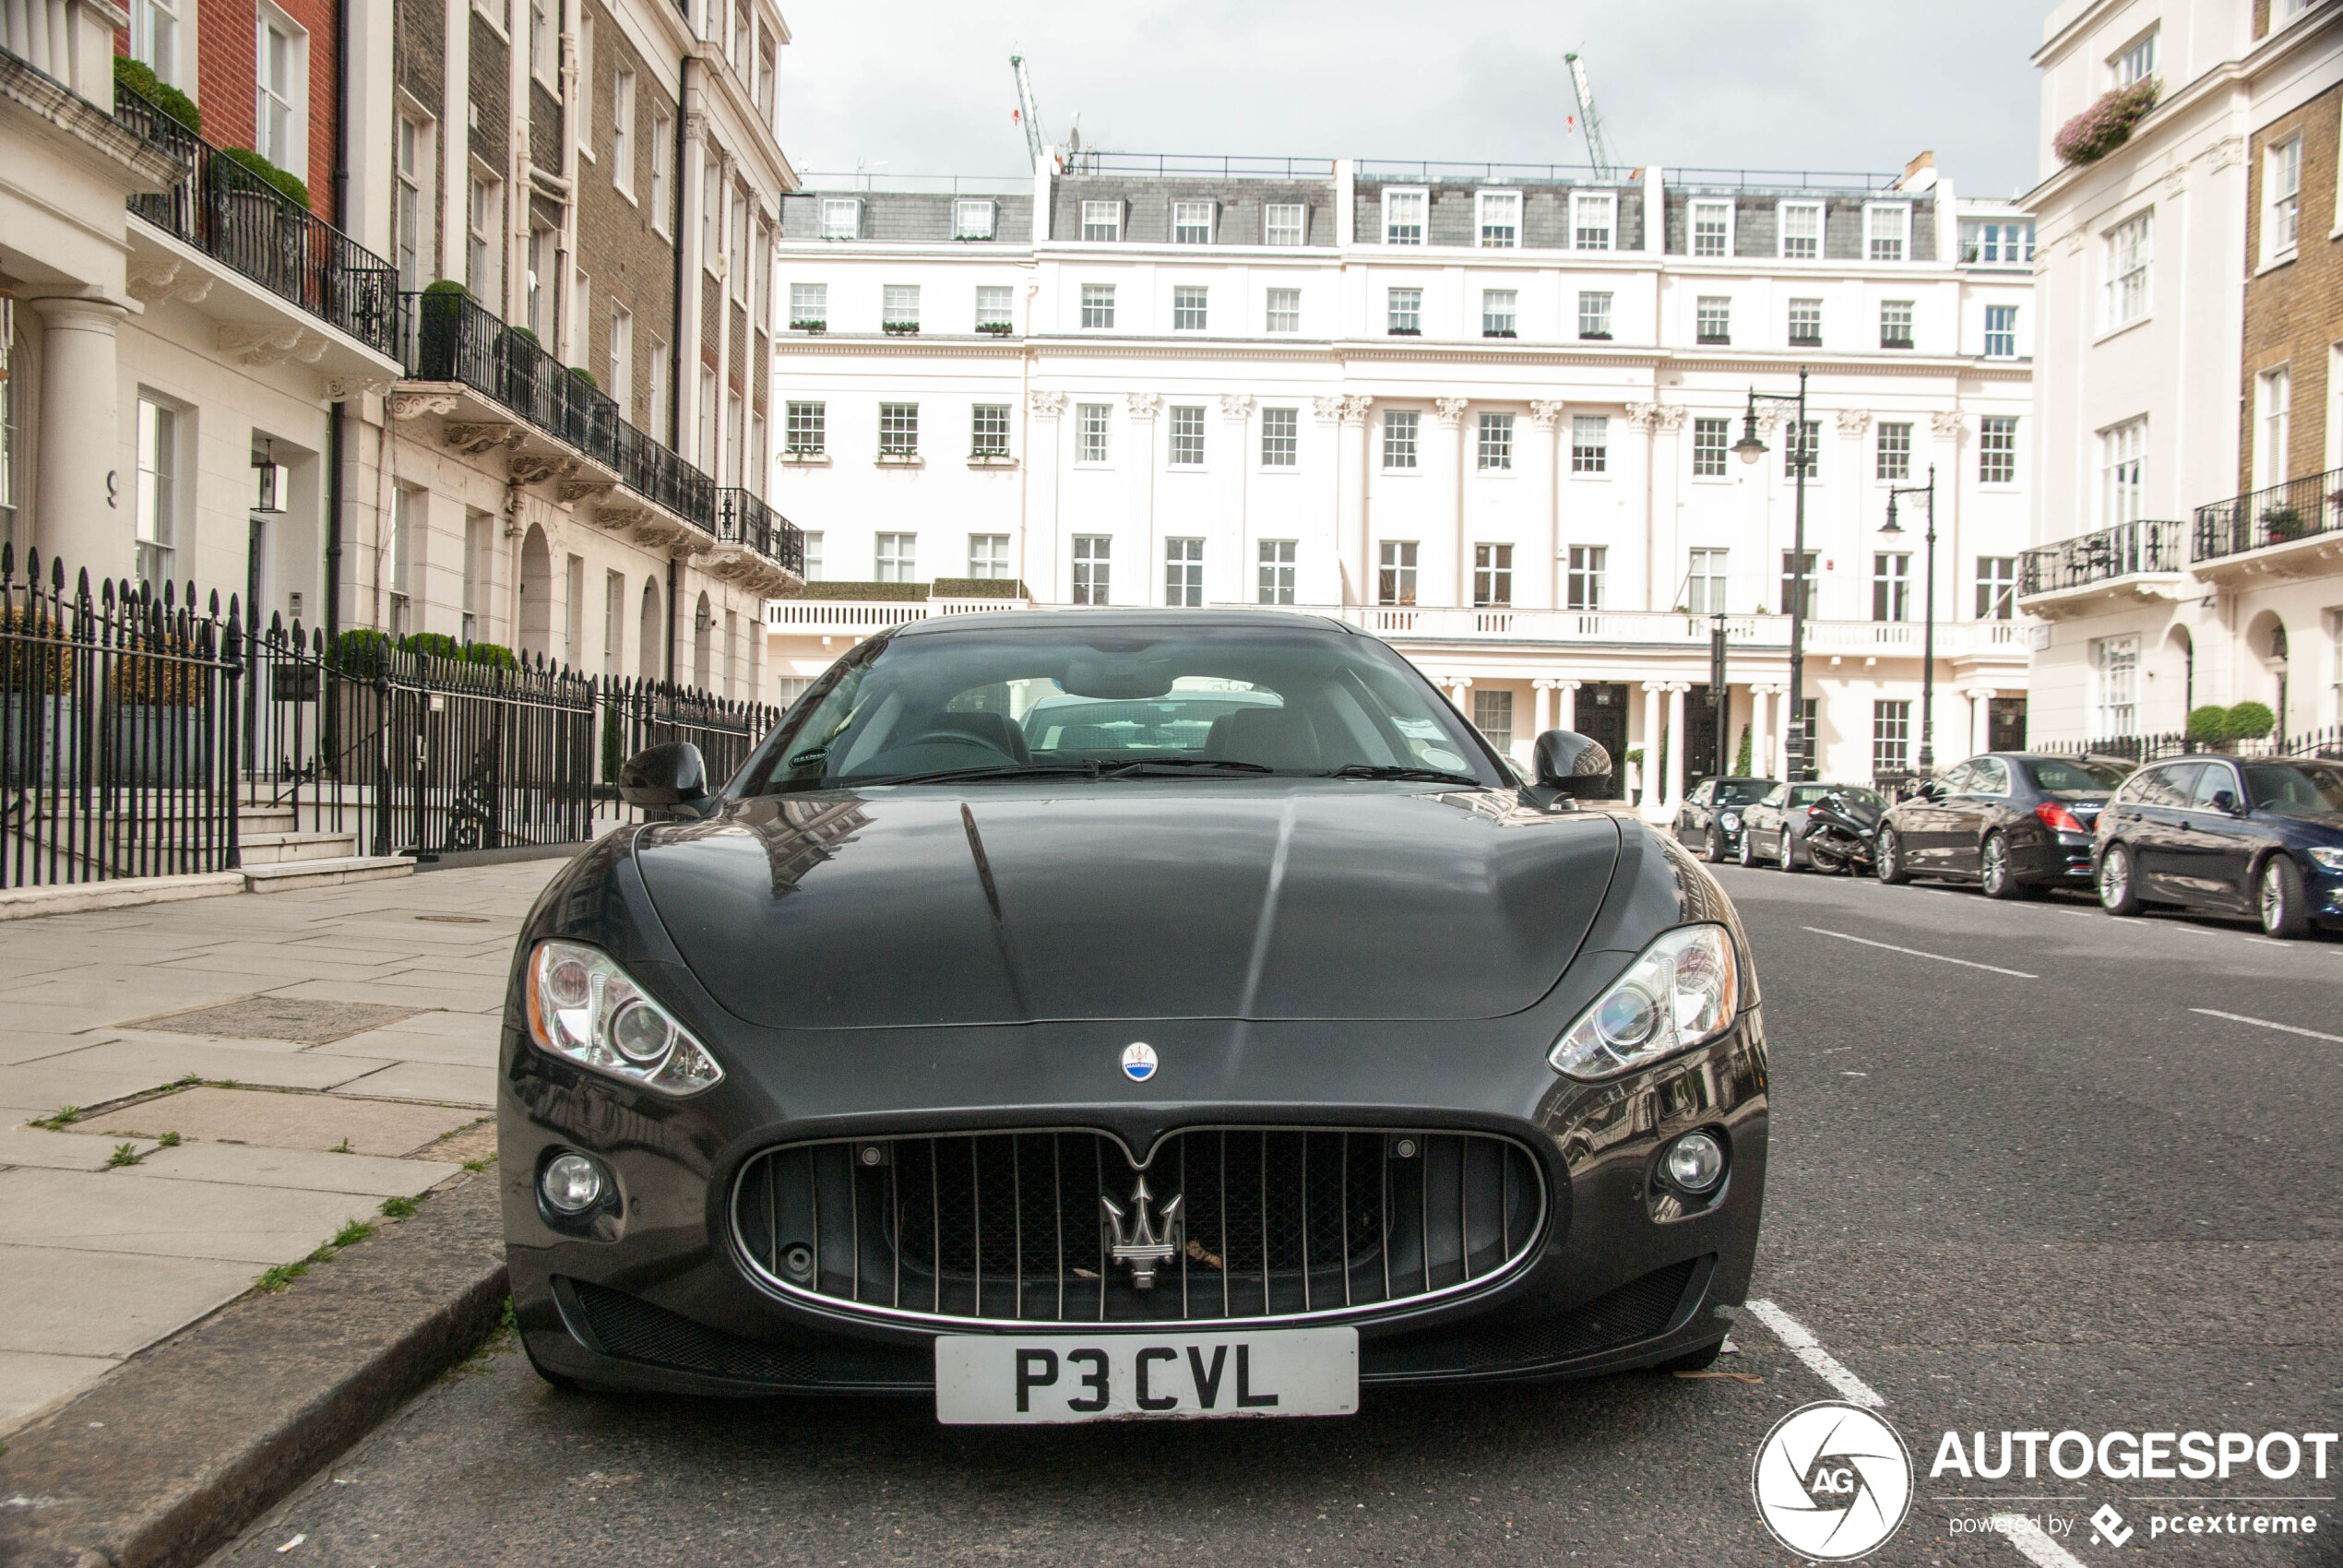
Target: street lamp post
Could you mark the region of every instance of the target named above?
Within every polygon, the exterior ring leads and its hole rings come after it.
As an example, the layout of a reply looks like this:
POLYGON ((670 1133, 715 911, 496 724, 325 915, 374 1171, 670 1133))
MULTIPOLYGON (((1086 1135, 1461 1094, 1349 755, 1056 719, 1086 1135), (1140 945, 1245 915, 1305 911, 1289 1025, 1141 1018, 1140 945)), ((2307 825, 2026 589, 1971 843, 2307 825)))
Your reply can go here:
POLYGON ((1807 560, 1804 542, 1806 478, 1814 459, 1812 445, 1807 442, 1806 398, 1808 368, 1802 366, 1799 372, 1799 389, 1795 395, 1749 391, 1742 438, 1732 448, 1745 464, 1755 464, 1769 449, 1755 433, 1755 410, 1760 400, 1795 405, 1791 451, 1795 500, 1790 608, 1789 751, 1788 773, 1792 783, 1811 778, 1811 740, 1804 719, 1802 693, 1803 634, 1806 602, 1807 560))
POLYGON ((1933 740, 1934 553, 1936 536, 1933 513, 1934 487, 1934 465, 1930 465, 1928 481, 1924 486, 1894 487, 1888 492, 1887 520, 1882 531, 1895 535, 1903 532, 1897 520, 1897 497, 1906 493, 1926 496, 1926 573, 1924 586, 1924 622, 1922 708, 1918 770, 1923 777, 1933 773, 1934 760, 1933 740))

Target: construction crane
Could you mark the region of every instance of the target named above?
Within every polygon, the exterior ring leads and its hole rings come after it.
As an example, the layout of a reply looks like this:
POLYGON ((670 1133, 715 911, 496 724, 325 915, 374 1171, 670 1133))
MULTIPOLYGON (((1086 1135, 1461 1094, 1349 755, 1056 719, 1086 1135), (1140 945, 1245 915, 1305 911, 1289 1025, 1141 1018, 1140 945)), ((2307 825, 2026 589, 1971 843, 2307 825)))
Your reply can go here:
POLYGON ((1565 58, 1577 103, 1579 119, 1584 127, 1589 162, 1600 177, 1607 181, 1615 177, 1615 168, 1595 105, 1584 62, 1579 54, 1571 52, 1565 58))
POLYGON ((1030 160, 1037 164, 1044 153, 1046 143, 1025 61, 1021 55, 1012 55, 1009 60, 1016 84, 1018 104, 1016 116, 1023 127, 1030 160))

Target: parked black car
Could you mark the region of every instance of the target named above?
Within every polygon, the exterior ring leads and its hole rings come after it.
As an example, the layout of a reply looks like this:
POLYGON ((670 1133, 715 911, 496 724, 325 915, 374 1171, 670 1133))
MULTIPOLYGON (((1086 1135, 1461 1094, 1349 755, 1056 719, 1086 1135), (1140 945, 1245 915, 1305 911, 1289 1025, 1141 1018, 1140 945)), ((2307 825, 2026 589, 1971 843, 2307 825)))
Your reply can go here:
POLYGON ((1719 777, 1702 780, 1683 800, 1671 826, 1676 837, 1712 862, 1720 861, 1738 853, 1743 809, 1763 800, 1778 781, 1762 778, 1719 777))
POLYGON ((1766 862, 1790 872, 1813 864, 1803 847, 1807 829, 1814 820, 1821 801, 1837 791, 1852 802, 1869 803, 1884 814, 1888 803, 1878 792, 1861 785, 1816 782, 1778 785, 1758 802, 1742 809, 1739 858, 1744 867, 1766 862))
POLYGON ((1362 1387, 1561 1377, 1712 1360, 1746 1291, 1760 1222, 1769 1099, 1756 978, 1730 901, 1689 854, 1632 816, 1578 803, 1611 794, 1612 761, 1585 736, 1543 733, 1527 785, 1406 659, 1362 631, 1283 612, 1133 610, 941 617, 872 636, 830 668, 729 782, 708 779, 694 746, 653 746, 620 770, 624 796, 663 818, 604 837, 549 884, 520 932, 502 1029, 498 1170, 515 1318, 531 1362, 554 1383, 668 1393, 932 1395, 946 1422, 1350 1412, 1362 1387))
POLYGON ((2305 935, 2312 923, 2343 924, 2343 766, 2327 761, 2216 757, 2178 759, 2144 767, 2124 782, 2098 819, 2094 848, 2099 901, 2111 913, 2129 916, 2153 902, 2255 916, 2267 934, 2286 939, 2305 935))
POLYGON ((2035 753, 2005 752, 1976 756, 1923 783, 1913 795, 1893 805, 1879 833, 1876 873, 1883 882, 1898 885, 1916 875, 1979 883, 1990 897, 2016 898, 2050 885, 2090 886, 2092 877, 2091 834, 2099 811, 2129 771, 2129 765, 2114 759, 2072 758, 2035 753))

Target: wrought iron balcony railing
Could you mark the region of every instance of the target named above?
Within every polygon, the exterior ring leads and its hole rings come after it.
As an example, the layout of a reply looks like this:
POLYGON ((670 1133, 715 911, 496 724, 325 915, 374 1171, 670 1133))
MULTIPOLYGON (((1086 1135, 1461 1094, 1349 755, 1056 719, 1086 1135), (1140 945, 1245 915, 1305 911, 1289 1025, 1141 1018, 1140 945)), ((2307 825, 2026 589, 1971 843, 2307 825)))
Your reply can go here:
POLYGON ((468 296, 455 293, 404 294, 407 339, 401 358, 413 379, 460 383, 499 403, 541 432, 555 436, 616 473, 625 488, 713 532, 717 513, 715 481, 675 452, 622 419, 616 402, 545 350, 526 329, 511 327, 468 296))
POLYGON ((2314 535, 2343 531, 2343 468, 2296 480, 2197 508, 2193 557, 2197 563, 2246 552, 2314 535))
POLYGON ((178 161, 186 172, 167 191, 130 196, 128 207, 136 215, 384 355, 396 355, 397 279, 394 267, 226 155, 134 89, 116 83, 113 115, 118 122, 178 161))
POLYGON ((2182 546, 2185 525, 2178 520, 2139 519, 2026 551, 2021 558, 2019 593, 2021 597, 2071 589, 2138 574, 2183 571, 2187 565, 2182 546))
POLYGON ((777 564, 802 576, 804 565, 803 535, 800 529, 750 492, 728 486, 718 491, 717 536, 720 542, 742 544, 777 564))

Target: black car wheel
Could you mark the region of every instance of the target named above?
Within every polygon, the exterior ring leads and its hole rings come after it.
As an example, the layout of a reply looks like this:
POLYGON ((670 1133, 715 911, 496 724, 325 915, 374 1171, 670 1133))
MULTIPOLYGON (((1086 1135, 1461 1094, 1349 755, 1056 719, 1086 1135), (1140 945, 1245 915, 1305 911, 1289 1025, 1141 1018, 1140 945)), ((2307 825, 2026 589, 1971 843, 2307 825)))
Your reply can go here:
POLYGON ((1874 873, 1881 883, 1899 886, 1911 879, 1905 864, 1899 835, 1893 828, 1882 827, 1878 834, 1874 873))
POLYGON ((2299 939, 2307 934, 2309 927, 2302 876, 2291 859, 2283 852, 2275 853, 2265 862, 2257 881, 2257 910, 2265 934, 2278 939, 2299 939))
POLYGON ((2138 914, 2142 907, 2137 892, 2133 856, 2128 847, 2121 843, 2110 844, 2100 858, 2097 879, 2099 895, 2102 907, 2111 914, 2128 917, 2138 914))
POLYGON ((1988 897, 1998 899, 2018 899, 2026 897, 2030 890, 2019 880, 2011 863, 2010 849, 2005 837, 1998 831, 1987 836, 1980 849, 1980 879, 1983 891, 1988 897))
POLYGON ((1720 862, 1724 858, 1724 849, 1721 837, 1718 829, 1712 825, 1707 831, 1702 849, 1702 858, 1711 863, 1720 862))
POLYGON ((1739 841, 1738 858, 1739 863, 1745 868, 1754 868, 1755 859, 1754 848, 1754 834, 1745 826, 1739 841))
POLYGON ((1789 829, 1785 826, 1781 834, 1778 849, 1778 868, 1784 873, 1793 873, 1800 870, 1795 843, 1789 829))

